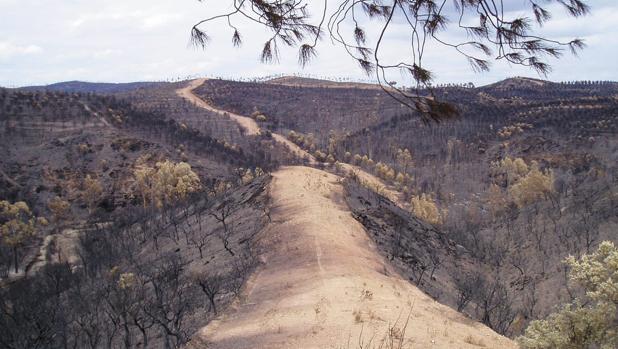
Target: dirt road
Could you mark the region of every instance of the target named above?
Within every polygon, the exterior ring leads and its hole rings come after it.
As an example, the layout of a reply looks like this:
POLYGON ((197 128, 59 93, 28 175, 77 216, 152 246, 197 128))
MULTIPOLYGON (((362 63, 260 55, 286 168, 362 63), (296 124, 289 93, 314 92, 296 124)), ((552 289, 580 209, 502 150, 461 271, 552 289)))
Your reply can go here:
MULTIPOLYGON (((187 86, 176 91, 178 95, 190 101, 199 107, 218 114, 222 116, 227 115, 233 120, 237 122, 244 131, 246 135, 258 135, 260 132, 260 127, 252 118, 215 108, 193 93, 193 90, 202 85, 207 79, 202 78, 190 81, 187 86)), ((401 207, 407 206, 403 201, 400 193, 392 189, 381 180, 375 176, 356 166, 345 163, 341 163, 342 170, 347 174, 355 173, 359 179, 374 188, 379 188, 381 193, 392 201, 396 203, 401 207)), ((293 154, 297 157, 307 159, 310 165, 316 165, 318 162, 313 155, 309 153, 282 135, 272 132, 272 136, 275 141, 288 147, 293 154)))
MULTIPOLYGON (((239 124, 239 125, 244 131, 246 135, 260 135, 260 128, 256 121, 251 118, 223 110, 215 108, 193 93, 193 90, 202 85, 207 79, 202 78, 193 80, 184 88, 177 90, 178 95, 190 101, 200 107, 223 116, 226 115, 239 124)), ((295 156, 308 159, 309 163, 313 164, 317 163, 314 157, 292 142, 283 136, 273 132, 272 136, 276 142, 283 144, 288 147, 295 156)))
POLYGON ((193 90, 202 85, 207 80, 202 78, 193 80, 184 88, 177 90, 178 95, 190 101, 196 105, 202 108, 221 115, 227 114, 230 118, 239 124, 241 128, 245 131, 245 135, 256 135, 260 133, 260 128, 254 120, 250 118, 215 108, 210 105, 194 94, 193 90))
MULTIPOLYGON (((513 342, 478 323, 435 301, 397 274, 382 258, 361 224, 353 218, 345 202, 341 178, 327 172, 308 167, 294 166, 282 168, 273 174, 273 180, 269 189, 273 202, 271 213, 272 222, 260 234, 261 246, 265 252, 261 257, 264 263, 250 279, 243 294, 234 307, 197 333, 190 344, 191 348, 234 349, 249 348, 280 349, 287 348, 376 348, 384 340, 402 341, 402 348, 475 348, 482 347, 507 349, 516 347, 513 342)), ((193 90, 205 80, 195 80, 187 87, 178 91, 179 95, 206 109, 224 115, 224 111, 212 107, 193 94, 193 90)), ((227 112, 250 135, 259 134, 259 127, 253 119, 227 112)), ((356 172, 360 179, 377 186, 384 185, 378 178, 354 166, 344 164, 344 172, 356 172)), ((281 135, 272 134, 276 141, 288 145, 297 156, 308 156, 315 163, 313 157, 281 135)), ((385 189, 385 194, 397 195, 385 189)))
POLYGON ((491 348, 515 348, 512 342, 451 309, 436 302, 405 280, 398 276, 379 254, 363 228, 351 215, 344 201, 342 186, 337 176, 309 167, 285 167, 275 173, 270 189, 274 205, 271 213, 273 221, 261 234, 265 263, 250 280, 242 300, 231 310, 199 332, 192 344, 194 348, 236 349, 245 348, 348 348, 359 348, 359 342, 379 344, 393 327, 393 338, 403 338, 403 348, 476 348, 480 346, 491 348))

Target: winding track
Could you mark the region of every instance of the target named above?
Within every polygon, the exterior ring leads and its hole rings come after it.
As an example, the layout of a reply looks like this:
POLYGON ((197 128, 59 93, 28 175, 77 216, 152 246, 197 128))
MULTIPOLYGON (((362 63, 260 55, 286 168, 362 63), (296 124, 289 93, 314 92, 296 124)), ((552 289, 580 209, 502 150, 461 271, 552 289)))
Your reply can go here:
MULTIPOLYGON (((359 347, 360 342, 378 344, 391 327, 397 328, 393 337, 403 338, 403 348, 478 348, 479 343, 488 348, 515 348, 514 343, 451 309, 436 302, 398 275, 382 258, 361 224, 354 219, 345 203, 340 177, 310 167, 292 166, 275 171, 269 190, 275 206, 271 209, 272 221, 260 234, 264 263, 248 282, 243 296, 231 309, 197 333, 188 347, 195 348, 237 349, 246 348, 346 348, 359 347)), ((229 114, 243 127, 247 127, 247 133, 256 131, 246 117, 229 114)), ((222 113, 194 96, 190 99, 209 110, 222 113)), ((192 89, 177 92, 184 97, 192 89)), ((190 86, 200 86, 195 80, 190 86)))
MULTIPOLYGON (((193 90, 202 85, 207 79, 202 78, 193 80, 185 87, 177 91, 178 95, 190 101, 199 107, 218 114, 222 116, 227 116, 239 124, 245 135, 260 135, 260 128, 253 118, 218 109, 210 105, 193 93, 193 90)), ((317 164, 316 159, 297 145, 281 135, 276 133, 272 133, 272 137, 276 140, 275 141, 288 147, 293 154, 298 157, 308 159, 310 164, 317 164)))
MULTIPOLYGON (((260 135, 260 127, 252 118, 215 108, 193 93, 193 91, 204 83, 207 79, 201 78, 190 81, 186 87, 177 90, 178 95, 188 100, 194 104, 204 109, 222 116, 227 116, 238 123, 245 135, 260 135)), ((345 163, 340 163, 341 169, 347 174, 354 174, 362 181, 374 188, 379 188, 381 193, 397 204, 401 207, 407 206, 402 199, 402 195, 396 191, 388 187, 383 181, 359 167, 345 163)), ((298 158, 307 159, 310 165, 316 165, 318 162, 315 157, 282 135, 272 132, 272 136, 275 141, 285 146, 298 158)))

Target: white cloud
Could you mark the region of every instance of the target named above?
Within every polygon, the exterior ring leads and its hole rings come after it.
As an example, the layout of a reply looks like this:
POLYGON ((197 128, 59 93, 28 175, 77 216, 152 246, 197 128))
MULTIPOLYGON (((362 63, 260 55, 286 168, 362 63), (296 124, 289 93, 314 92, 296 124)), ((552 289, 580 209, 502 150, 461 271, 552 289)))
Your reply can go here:
POLYGON ((111 27, 121 25, 137 27, 142 30, 150 30, 165 26, 181 20, 183 15, 176 13, 166 13, 151 11, 136 10, 129 12, 107 12, 82 14, 76 19, 69 21, 69 25, 74 29, 81 30, 91 27, 111 27))
POLYGON ((123 52, 122 50, 114 49, 103 49, 105 50, 100 50, 93 52, 92 57, 94 58, 101 59, 110 57, 114 56, 118 56, 122 54, 123 52))
POLYGON ((141 18, 141 27, 146 30, 164 26, 168 25, 172 23, 180 21, 182 17, 180 14, 156 13, 157 14, 147 15, 141 18))
POLYGON ((39 53, 43 51, 43 49, 36 45, 19 45, 9 41, 0 41, 0 59, 7 59, 18 56, 30 55, 39 53))
MULTIPOLYGON (((249 23, 241 22, 239 17, 233 24, 241 29, 245 45, 240 50, 231 45, 232 32, 223 18, 204 27, 213 39, 205 51, 187 48, 191 26, 202 19, 225 11, 231 1, 226 1, 104 0, 34 0, 30 1, 0 0, 0 11, 3 15, 0 24, 0 60, 1 64, 0 85, 16 85, 48 83, 70 79, 120 82, 151 79, 158 80, 196 74, 212 76, 249 77, 277 73, 310 73, 316 76, 366 78, 361 69, 340 47, 333 47, 328 39, 320 42, 318 56, 305 70, 298 65, 296 49, 282 48, 280 64, 263 64, 259 62, 259 54, 270 33, 249 23), (37 23, 29 27, 23 23, 37 23)), ((563 10, 555 11, 554 18, 542 29, 544 33, 558 38, 585 37, 589 46, 578 59, 567 55, 561 60, 551 60, 555 72, 548 77, 554 80, 583 79, 618 79, 618 73, 612 58, 618 56, 618 4, 613 0, 590 0, 593 10, 591 15, 578 19, 567 18, 563 10)), ((456 52, 431 44, 424 63, 437 74, 438 82, 473 82, 480 84, 515 75, 536 76, 532 71, 496 62, 491 73, 475 74, 456 52)), ((396 22, 381 53, 389 62, 398 62, 410 54, 407 28, 396 22)), ((459 41, 466 36, 450 32, 444 37, 459 41)), ((379 23, 370 21, 362 24, 369 29, 377 27, 379 23)), ((311 8, 314 14, 319 13, 319 8, 311 8)), ((396 73, 391 79, 402 79, 396 73)))

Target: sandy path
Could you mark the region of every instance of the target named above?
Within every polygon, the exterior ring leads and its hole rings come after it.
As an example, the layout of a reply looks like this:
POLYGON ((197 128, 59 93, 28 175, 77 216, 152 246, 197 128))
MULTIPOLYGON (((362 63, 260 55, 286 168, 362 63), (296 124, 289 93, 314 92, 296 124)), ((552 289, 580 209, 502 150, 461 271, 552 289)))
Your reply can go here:
MULTIPOLYGON (((193 93, 193 90, 202 85, 207 79, 202 78, 193 80, 184 88, 177 90, 178 95, 190 101, 200 107, 223 116, 227 114, 231 119, 238 123, 240 127, 244 130, 245 135, 260 135, 260 127, 252 118, 233 113, 223 110, 215 108, 193 93)), ((316 164, 317 162, 313 156, 283 136, 272 132, 272 136, 276 142, 283 144, 288 147, 295 156, 308 159, 310 164, 316 164)))
MULTIPOLYGON (((177 90, 178 95, 190 101, 200 107, 223 116, 226 114, 240 125, 247 135, 257 135, 261 132, 259 126, 252 118, 218 109, 210 105, 198 96, 193 93, 193 90, 202 85, 208 79, 202 78, 193 80, 184 88, 177 90)), ((355 173, 360 180, 368 184, 374 188, 379 188, 380 193, 403 208, 407 206, 402 199, 402 195, 385 184, 382 180, 375 176, 356 166, 345 163, 341 163, 341 167, 346 174, 355 173)), ((286 146, 296 157, 308 159, 310 165, 316 165, 318 162, 315 157, 289 140, 285 136, 272 132, 272 136, 275 141, 286 146)))
POLYGON ((367 185, 372 188, 377 192, 390 200, 405 210, 408 205, 404 202, 402 193, 397 191, 393 189, 382 181, 381 179, 357 166, 345 163, 341 163, 341 166, 345 174, 354 174, 358 177, 361 182, 367 185))
POLYGON ((261 234, 264 264, 248 283, 247 290, 240 303, 222 317, 200 330, 192 344, 194 348, 238 349, 243 348, 346 348, 349 340, 350 347, 358 348, 359 338, 366 343, 372 339, 377 345, 392 324, 401 329, 409 315, 409 323, 405 332, 404 348, 472 348, 479 347, 465 341, 479 343, 489 348, 515 348, 514 343, 485 327, 436 302, 408 282, 400 278, 385 262, 376 250, 363 228, 351 215, 343 199, 343 189, 337 176, 309 167, 285 167, 275 173, 270 189, 275 206, 272 210, 273 221, 261 234))
POLYGON ((184 88, 177 90, 178 95, 190 101, 196 105, 202 108, 221 115, 227 114, 231 119, 238 123, 245 132, 246 135, 257 135, 260 133, 260 129, 256 122, 251 118, 222 110, 213 107, 194 94, 193 90, 202 85, 207 79, 202 78, 193 80, 184 88))
MULTIPOLYGON (((407 281, 398 276, 379 254, 363 227, 352 216, 345 203, 341 178, 323 171, 307 167, 282 167, 274 175, 269 189, 275 206, 271 209, 272 221, 260 234, 264 264, 248 281, 243 295, 235 306, 196 334, 190 344, 192 348, 238 349, 245 348, 374 348, 368 342, 378 345, 391 327, 406 333, 394 337, 404 338, 403 348, 516 348, 512 342, 480 324, 433 300, 407 281)), ((355 166, 342 164, 345 173, 355 172, 361 180, 383 188, 383 193, 398 202, 399 194, 387 188, 380 179, 355 166)), ((206 80, 200 79, 177 91, 179 95, 206 109, 223 115, 225 111, 214 108, 191 92, 206 80)), ((253 119, 227 112, 250 135, 259 134, 259 127, 253 119)), ((286 145, 299 157, 308 157, 312 163, 317 163, 311 155, 279 134, 273 134, 274 140, 286 145)))
POLYGON ((87 112, 94 114, 106 127, 110 127, 111 126, 105 118, 101 116, 96 112, 93 112, 89 105, 82 103, 82 104, 87 112))

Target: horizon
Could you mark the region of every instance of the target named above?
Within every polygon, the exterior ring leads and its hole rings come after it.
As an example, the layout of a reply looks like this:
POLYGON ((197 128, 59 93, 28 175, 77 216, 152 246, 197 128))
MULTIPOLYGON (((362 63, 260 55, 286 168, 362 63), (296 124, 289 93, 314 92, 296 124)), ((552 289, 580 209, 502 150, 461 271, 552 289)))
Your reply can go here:
MULTIPOLYGON (((10 86, 0 85, 0 88, 15 89, 25 88, 46 87, 62 84, 73 83, 100 84, 116 84, 120 85, 124 84, 141 83, 172 83, 189 81, 201 78, 216 80, 243 82, 252 82, 265 83, 277 78, 290 77, 313 79, 332 82, 346 82, 366 84, 377 84, 377 81, 372 81, 348 77, 326 76, 317 76, 309 74, 302 75, 298 74, 271 74, 273 75, 240 78, 213 76, 204 76, 196 75, 177 78, 172 78, 164 80, 141 80, 121 82, 115 81, 102 81, 74 80, 58 81, 45 84, 35 85, 10 86)), ((473 84, 475 88, 487 86, 514 79, 529 79, 558 84, 573 82, 577 83, 594 82, 618 83, 618 80, 592 80, 588 79, 584 80, 563 80, 559 81, 523 76, 510 76, 495 81, 491 81, 483 84, 478 84, 473 81, 465 82, 446 82, 433 85, 432 87, 445 87, 461 85, 469 83, 473 84)))

